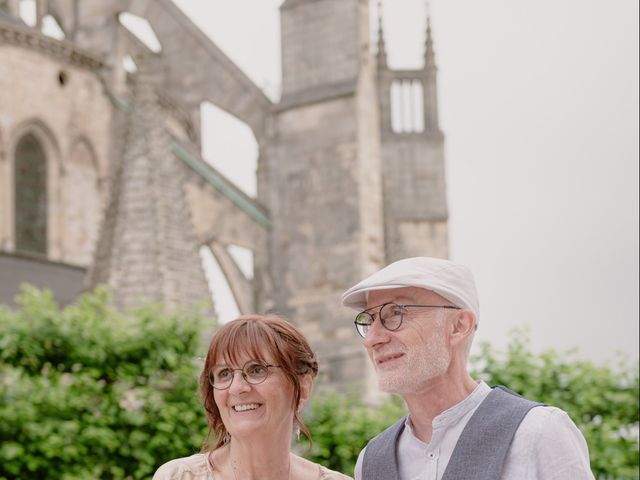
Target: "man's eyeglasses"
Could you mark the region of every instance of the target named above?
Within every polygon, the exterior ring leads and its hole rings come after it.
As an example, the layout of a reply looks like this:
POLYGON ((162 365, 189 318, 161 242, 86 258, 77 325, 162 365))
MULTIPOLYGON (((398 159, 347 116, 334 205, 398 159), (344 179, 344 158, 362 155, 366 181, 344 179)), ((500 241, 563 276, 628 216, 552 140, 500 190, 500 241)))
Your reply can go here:
POLYGON ((244 380, 250 384, 255 385, 263 383, 269 375, 269 368, 280 368, 280 366, 268 364, 258 360, 250 360, 241 368, 234 368, 224 365, 215 366, 208 374, 208 380, 212 387, 218 390, 223 390, 228 389, 231 385, 235 376, 234 371, 240 371, 244 380))
POLYGON ((439 305, 408 305, 392 303, 387 303, 373 307, 359 313, 356 317, 354 322, 357 330, 361 337, 365 338, 375 319, 376 313, 383 327, 391 331, 398 330, 402 324, 404 317, 411 308, 438 308, 459 310, 460 308, 455 306, 439 305))

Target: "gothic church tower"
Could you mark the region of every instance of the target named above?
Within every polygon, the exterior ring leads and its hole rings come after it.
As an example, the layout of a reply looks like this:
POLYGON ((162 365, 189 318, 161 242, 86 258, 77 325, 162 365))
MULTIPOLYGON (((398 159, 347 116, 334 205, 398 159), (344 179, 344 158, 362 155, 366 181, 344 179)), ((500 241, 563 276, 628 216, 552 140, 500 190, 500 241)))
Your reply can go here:
POLYGON ((263 200, 269 209, 273 223, 271 239, 271 273, 275 288, 275 309, 300 326, 319 352, 327 380, 333 384, 358 385, 366 368, 366 360, 346 311, 340 307, 340 294, 349 286, 384 263, 383 217, 378 113, 375 80, 375 59, 369 55, 369 9, 367 0, 287 0, 281 7, 283 91, 274 121, 274 149, 264 174, 269 185, 267 197, 263 200))
POLYGON ((444 258, 448 257, 448 238, 444 151, 444 135, 440 129, 438 116, 436 67, 430 19, 427 16, 423 67, 419 70, 393 70, 388 68, 381 15, 379 19, 377 60, 378 70, 378 88, 380 104, 385 224, 385 243, 386 259, 388 263, 406 257, 428 255, 444 258))
POLYGON ((281 8, 283 92, 274 116, 271 145, 259 172, 260 197, 270 211, 273 227, 270 237, 270 272, 274 287, 274 310, 299 325, 319 353, 326 382, 338 387, 355 387, 369 393, 375 389, 365 352, 351 322, 352 312, 340 307, 340 296, 345 289, 390 261, 410 255, 447 256, 446 213, 444 178, 443 138, 438 125, 435 70, 430 28, 427 33, 424 69, 417 71, 394 71, 388 68, 381 31, 377 57, 370 53, 369 4, 368 0, 286 0, 281 8), (406 125, 397 126, 394 98, 395 91, 412 96, 404 102, 416 106, 406 125))

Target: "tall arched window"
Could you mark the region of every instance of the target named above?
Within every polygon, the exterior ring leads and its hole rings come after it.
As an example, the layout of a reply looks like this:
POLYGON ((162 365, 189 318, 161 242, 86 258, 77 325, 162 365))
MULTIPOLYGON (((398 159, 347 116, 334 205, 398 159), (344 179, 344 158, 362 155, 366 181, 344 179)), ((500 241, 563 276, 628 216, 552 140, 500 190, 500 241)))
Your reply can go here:
POLYGON ((15 156, 15 224, 16 250, 24 252, 46 254, 47 250, 47 171, 45 154, 40 144, 33 135, 27 134, 18 143, 15 156))

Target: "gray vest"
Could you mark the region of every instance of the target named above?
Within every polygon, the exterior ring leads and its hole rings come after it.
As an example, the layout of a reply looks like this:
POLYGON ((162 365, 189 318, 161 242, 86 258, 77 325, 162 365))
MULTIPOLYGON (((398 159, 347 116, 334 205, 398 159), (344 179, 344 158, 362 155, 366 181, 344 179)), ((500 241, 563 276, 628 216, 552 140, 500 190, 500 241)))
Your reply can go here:
MULTIPOLYGON (((543 405, 526 399, 503 387, 494 387, 476 410, 463 430, 441 480, 496 480, 500 479, 506 455, 518 427, 531 408, 543 405)), ((399 480, 399 474, 397 454, 397 443, 406 421, 405 417, 369 442, 364 453, 362 469, 362 480, 399 480)))

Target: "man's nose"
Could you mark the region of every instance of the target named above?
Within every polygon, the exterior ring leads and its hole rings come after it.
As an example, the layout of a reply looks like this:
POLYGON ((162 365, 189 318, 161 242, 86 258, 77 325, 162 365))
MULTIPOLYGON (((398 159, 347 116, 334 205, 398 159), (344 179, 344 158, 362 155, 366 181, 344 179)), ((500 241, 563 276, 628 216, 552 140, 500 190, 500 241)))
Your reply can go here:
POLYGON ((384 327, 378 317, 370 326, 364 339, 364 346, 367 348, 375 348, 377 345, 387 343, 390 337, 389 330, 384 327))

